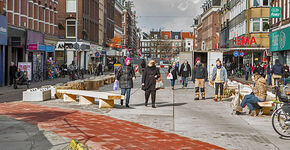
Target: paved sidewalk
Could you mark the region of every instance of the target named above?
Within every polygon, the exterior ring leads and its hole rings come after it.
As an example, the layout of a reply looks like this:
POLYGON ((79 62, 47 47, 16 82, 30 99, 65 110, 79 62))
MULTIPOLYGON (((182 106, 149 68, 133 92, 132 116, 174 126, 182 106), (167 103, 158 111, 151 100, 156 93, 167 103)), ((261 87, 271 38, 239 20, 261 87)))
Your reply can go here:
POLYGON ((70 110, 53 107, 42 106, 20 102, 15 102, 11 103, 0 104, 0 115, 8 116, 37 126, 45 130, 51 131, 67 138, 74 139, 78 139, 82 141, 92 149, 122 149, 131 150, 146 149, 150 150, 159 149, 173 150, 180 149, 198 149, 202 150, 217 149, 224 149, 219 147, 206 143, 159 130, 137 124, 132 122, 116 119, 106 116, 88 112, 84 112, 76 110, 70 110))

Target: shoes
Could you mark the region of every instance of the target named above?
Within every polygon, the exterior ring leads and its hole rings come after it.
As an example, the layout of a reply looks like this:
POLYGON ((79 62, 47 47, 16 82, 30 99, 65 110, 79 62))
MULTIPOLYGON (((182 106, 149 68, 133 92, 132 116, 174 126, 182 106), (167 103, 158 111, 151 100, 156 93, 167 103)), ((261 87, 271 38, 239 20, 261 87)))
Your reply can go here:
POLYGON ((197 97, 193 100, 199 100, 199 98, 197 97))
POLYGON ((206 100, 206 98, 204 97, 202 97, 202 100, 206 100))
POLYGON ((252 116, 256 116, 257 115, 255 110, 252 110, 249 115, 252 116))
POLYGON ((220 96, 220 100, 222 103, 223 96, 220 96))
POLYGON ((156 108, 156 106, 154 105, 152 105, 152 108, 156 108))
POLYGON ((129 104, 126 104, 126 107, 129 108, 129 104))
POLYGON ((148 105, 149 104, 145 102, 145 106, 147 107, 148 105))
POLYGON ((174 86, 173 85, 172 90, 174 90, 174 86))
POLYGON ((121 100, 120 104, 123 105, 123 100, 121 100))
POLYGON ((218 96, 216 94, 215 97, 213 100, 216 102, 218 101, 218 96))

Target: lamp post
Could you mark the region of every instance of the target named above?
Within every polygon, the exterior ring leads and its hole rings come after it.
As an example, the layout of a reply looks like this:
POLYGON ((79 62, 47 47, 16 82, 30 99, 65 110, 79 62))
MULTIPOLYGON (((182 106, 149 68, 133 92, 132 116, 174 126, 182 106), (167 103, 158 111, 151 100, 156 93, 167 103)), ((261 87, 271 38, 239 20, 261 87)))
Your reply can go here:
MULTIPOLYGON (((76 0, 76 45, 78 42, 78 0, 76 0)), ((79 45, 76 49, 77 63, 78 70, 80 68, 79 55, 79 45)))

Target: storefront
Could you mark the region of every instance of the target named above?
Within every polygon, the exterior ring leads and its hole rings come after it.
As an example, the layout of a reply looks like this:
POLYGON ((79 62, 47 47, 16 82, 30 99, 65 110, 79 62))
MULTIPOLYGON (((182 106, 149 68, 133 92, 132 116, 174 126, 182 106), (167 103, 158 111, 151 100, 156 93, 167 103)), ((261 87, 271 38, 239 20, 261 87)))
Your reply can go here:
POLYGON ((88 69, 88 65, 90 60, 90 44, 91 43, 82 41, 78 42, 79 48, 78 52, 74 47, 75 42, 69 41, 59 41, 56 46, 55 49, 55 56, 56 64, 58 65, 67 64, 68 67, 72 62, 73 61, 80 66, 81 69, 88 69))
POLYGON ((272 56, 272 61, 276 60, 274 59, 279 59, 281 63, 287 63, 288 67, 290 64, 290 31, 290 27, 286 28, 284 28, 270 33, 270 47, 269 51, 272 52, 273 58, 272 56))
POLYGON ((28 47, 26 55, 28 61, 26 62, 31 62, 32 64, 32 76, 33 78, 36 74, 40 75, 45 78, 46 72, 45 74, 46 70, 43 68, 46 68, 45 60, 46 56, 45 55, 45 51, 43 51, 39 50, 39 46, 44 44, 44 36, 42 33, 33 31, 27 30, 27 43, 28 47))
POLYGON ((0 21, 1 19, 0 24, 0 86, 4 86, 5 84, 5 61, 6 63, 5 54, 6 48, 8 35, 7 28, 8 24, 7 23, 7 17, 5 16, 0 15, 0 21))

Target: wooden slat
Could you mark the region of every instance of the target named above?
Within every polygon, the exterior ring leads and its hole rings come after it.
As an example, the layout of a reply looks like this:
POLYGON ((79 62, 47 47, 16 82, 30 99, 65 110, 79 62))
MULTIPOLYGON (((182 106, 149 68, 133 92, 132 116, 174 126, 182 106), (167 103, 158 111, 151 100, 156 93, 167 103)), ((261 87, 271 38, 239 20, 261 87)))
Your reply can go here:
POLYGON ((59 93, 63 93, 77 95, 82 96, 93 97, 99 99, 124 99, 124 96, 116 94, 103 92, 88 91, 82 90, 58 90, 59 93))

